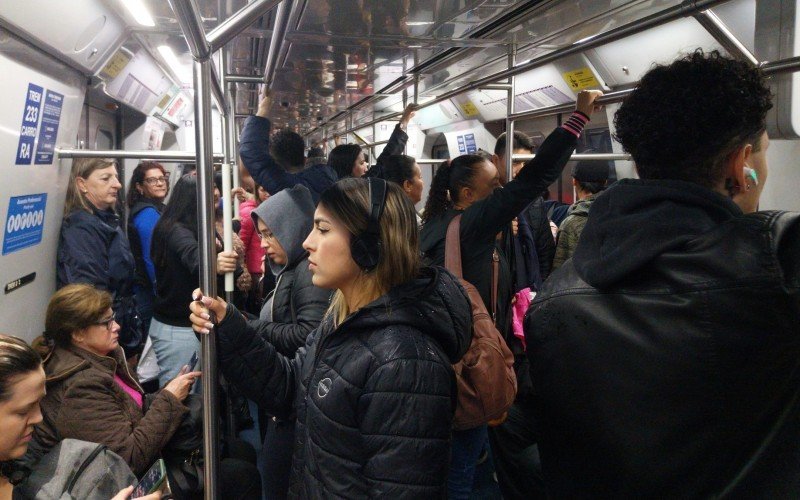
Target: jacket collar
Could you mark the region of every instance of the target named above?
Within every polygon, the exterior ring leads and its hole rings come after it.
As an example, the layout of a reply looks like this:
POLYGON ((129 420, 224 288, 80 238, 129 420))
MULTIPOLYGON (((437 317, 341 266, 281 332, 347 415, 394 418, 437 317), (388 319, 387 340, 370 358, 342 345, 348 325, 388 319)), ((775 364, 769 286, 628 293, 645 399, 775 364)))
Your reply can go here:
POLYGON ((46 380, 48 384, 64 380, 81 371, 92 368, 112 376, 117 373, 131 386, 138 387, 138 383, 129 375, 127 369, 118 370, 119 367, 125 367, 125 359, 122 349, 118 347, 106 356, 100 356, 73 345, 67 348, 56 347, 45 363, 46 380))

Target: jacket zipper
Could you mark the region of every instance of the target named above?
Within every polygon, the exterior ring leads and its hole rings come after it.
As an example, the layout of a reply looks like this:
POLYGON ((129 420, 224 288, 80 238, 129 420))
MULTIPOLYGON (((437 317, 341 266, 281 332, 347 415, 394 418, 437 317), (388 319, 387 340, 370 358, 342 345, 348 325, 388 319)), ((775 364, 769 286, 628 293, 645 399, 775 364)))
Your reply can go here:
POLYGON ((271 300, 270 307, 270 317, 272 322, 274 322, 274 304, 275 296, 282 279, 283 279, 284 273, 280 273, 282 274, 279 276, 274 289, 271 296, 272 302, 271 300))

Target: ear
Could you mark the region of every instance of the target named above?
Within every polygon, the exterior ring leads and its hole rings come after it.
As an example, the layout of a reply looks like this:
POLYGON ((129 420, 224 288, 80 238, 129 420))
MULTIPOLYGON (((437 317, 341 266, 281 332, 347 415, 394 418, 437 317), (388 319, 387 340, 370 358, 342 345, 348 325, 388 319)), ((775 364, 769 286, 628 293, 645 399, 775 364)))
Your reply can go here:
POLYGON ((499 155, 495 154, 493 154, 491 158, 492 163, 493 163, 498 170, 501 168, 501 159, 499 155))
POLYGON ((81 193, 86 193, 87 189, 86 188, 86 179, 85 179, 81 177, 77 177, 75 180, 76 186, 81 193))
POLYGON ((81 344, 84 340, 84 331, 83 329, 72 333, 71 336, 72 343, 77 344, 81 344))
POLYGON ((408 193, 410 193, 413 188, 413 184, 412 182, 408 180, 404 180, 403 183, 403 190, 408 193))
POLYGON ((472 202, 474 195, 473 190, 470 188, 465 186, 460 188, 459 193, 459 201, 464 202, 472 202))
POLYGON ((725 180, 726 188, 730 186, 741 192, 746 185, 744 168, 751 159, 753 151, 753 144, 746 144, 736 150, 727 158, 725 166, 725 180))
POLYGON ((142 184, 138 183, 136 184, 136 188, 140 195, 143 195, 143 188, 142 184))

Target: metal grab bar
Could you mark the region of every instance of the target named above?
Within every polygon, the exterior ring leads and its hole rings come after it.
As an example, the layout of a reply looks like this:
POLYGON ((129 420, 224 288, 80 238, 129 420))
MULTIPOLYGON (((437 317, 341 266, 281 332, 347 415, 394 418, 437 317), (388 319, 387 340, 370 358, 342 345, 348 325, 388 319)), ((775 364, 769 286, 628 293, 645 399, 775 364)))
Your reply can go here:
MULTIPOLYGON (((631 155, 623 153, 602 153, 582 154, 578 153, 571 156, 569 161, 632 161, 631 155)), ((419 164, 440 164, 446 161, 445 159, 436 159, 420 158, 414 160, 419 164)), ((511 157, 515 160, 524 160, 526 161, 535 158, 536 154, 515 154, 511 157)))
MULTIPOLYGON (((161 151, 139 150, 94 150, 72 149, 60 149, 56 148, 55 153, 59 159, 84 158, 136 159, 142 159, 169 162, 196 162, 197 156, 195 152, 187 151, 161 151)), ((224 161, 224 156, 220 153, 214 153, 213 158, 214 162, 220 162, 224 161)))
POLYGON ((215 52, 223 47, 241 32, 247 28, 281 1, 279 0, 255 0, 242 8, 209 32, 206 38, 210 46, 210 52, 215 52))

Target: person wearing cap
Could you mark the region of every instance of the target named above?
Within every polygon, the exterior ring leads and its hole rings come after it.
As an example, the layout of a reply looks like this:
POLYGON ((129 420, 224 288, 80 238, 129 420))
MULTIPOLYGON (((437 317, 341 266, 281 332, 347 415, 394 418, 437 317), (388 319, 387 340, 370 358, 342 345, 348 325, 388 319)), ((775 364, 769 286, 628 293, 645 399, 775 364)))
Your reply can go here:
POLYGON ((577 200, 568 210, 567 216, 559 227, 556 248, 552 268, 554 270, 561 266, 565 261, 572 257, 583 229, 586 223, 591 205, 599 193, 606 188, 609 172, 609 166, 607 162, 588 161, 581 161, 576 164, 572 174, 577 200))

